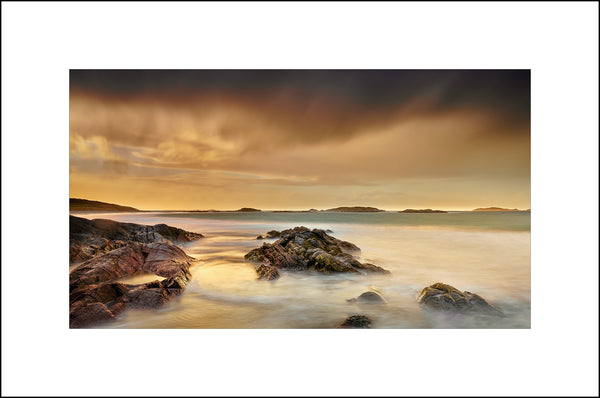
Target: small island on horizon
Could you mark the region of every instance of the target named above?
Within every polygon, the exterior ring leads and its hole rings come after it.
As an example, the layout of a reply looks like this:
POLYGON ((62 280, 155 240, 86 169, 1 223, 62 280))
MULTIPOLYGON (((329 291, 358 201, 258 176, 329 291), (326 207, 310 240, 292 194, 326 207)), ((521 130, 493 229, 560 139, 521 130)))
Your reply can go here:
POLYGON ((339 207, 328 209, 322 211, 329 212, 383 212, 386 210, 382 210, 374 207, 354 206, 349 207, 347 206, 341 206, 343 207, 339 207))
POLYGON ((512 209, 496 207, 488 207, 486 208, 478 208, 471 210, 474 211, 505 211, 514 212, 516 211, 521 212, 526 211, 530 211, 530 209, 523 210, 517 209, 512 209))
POLYGON ((448 213, 448 212, 443 210, 423 209, 406 209, 398 212, 401 213, 448 213))

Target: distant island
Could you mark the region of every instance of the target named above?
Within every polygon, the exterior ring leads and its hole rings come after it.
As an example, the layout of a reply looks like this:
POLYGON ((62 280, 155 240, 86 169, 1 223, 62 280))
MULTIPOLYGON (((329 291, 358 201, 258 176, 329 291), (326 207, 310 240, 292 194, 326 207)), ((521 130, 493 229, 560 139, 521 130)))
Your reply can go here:
POLYGON ((447 213, 447 211, 440 210, 426 209, 406 209, 402 211, 399 211, 399 213, 447 213))
POLYGON ((260 212, 263 210, 252 208, 244 207, 237 210, 218 210, 214 209, 206 210, 192 210, 187 212, 213 212, 217 213, 224 212, 224 213, 231 212, 260 212))
POLYGON ((530 209, 524 210, 515 209, 511 209, 496 207, 490 207, 486 208, 477 208, 471 211, 530 211, 530 209))
POLYGON ((277 213, 315 213, 320 211, 316 209, 310 209, 308 210, 275 210, 272 212, 277 213))
POLYGON ((379 209, 372 207, 353 206, 355 207, 339 207, 325 210, 323 211, 330 212, 384 212, 384 210, 379 209))
POLYGON ((131 207, 97 201, 75 198, 69 198, 70 206, 70 211, 104 211, 127 212, 141 212, 138 209, 131 207))

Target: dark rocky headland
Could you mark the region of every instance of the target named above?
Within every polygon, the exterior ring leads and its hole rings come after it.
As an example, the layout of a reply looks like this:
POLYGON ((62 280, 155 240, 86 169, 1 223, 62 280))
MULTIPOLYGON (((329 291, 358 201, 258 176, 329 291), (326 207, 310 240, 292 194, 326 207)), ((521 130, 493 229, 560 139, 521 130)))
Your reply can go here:
POLYGON ((70 292, 70 328, 77 328, 91 326, 101 321, 108 321, 127 308, 157 308, 182 292, 191 277, 189 268, 196 261, 187 255, 177 244, 200 239, 203 235, 160 224, 150 226, 100 219, 90 220, 70 215, 70 262, 86 260, 71 271, 69 276, 70 292), (156 281, 136 285, 120 283, 118 279, 141 272, 158 275, 156 281))
POLYGON ((76 198, 70 198, 69 203, 70 211, 101 211, 124 212, 141 212, 136 208, 109 203, 76 198))
MULTIPOLYGON (((352 243, 340 240, 329 235, 324 230, 316 229, 311 230, 305 227, 294 227, 296 228, 281 231, 279 239, 273 243, 264 243, 261 247, 254 249, 245 255, 245 259, 253 262, 262 263, 262 265, 288 271, 306 271, 311 270, 325 274, 342 273, 390 273, 381 267, 367 263, 361 263, 350 253, 361 251, 358 247, 352 243)), ((260 277, 267 270, 261 267, 260 277)))

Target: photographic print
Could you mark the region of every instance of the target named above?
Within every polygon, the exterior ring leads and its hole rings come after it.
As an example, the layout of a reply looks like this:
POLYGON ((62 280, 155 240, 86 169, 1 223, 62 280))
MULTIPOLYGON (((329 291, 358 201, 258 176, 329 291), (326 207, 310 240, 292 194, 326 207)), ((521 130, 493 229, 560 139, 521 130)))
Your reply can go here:
POLYGON ((211 70, 85 70, 70 70, 69 129, 69 328, 260 329, 429 329, 433 328, 516 329, 531 328, 530 190, 530 70, 389 70, 385 69, 211 70))

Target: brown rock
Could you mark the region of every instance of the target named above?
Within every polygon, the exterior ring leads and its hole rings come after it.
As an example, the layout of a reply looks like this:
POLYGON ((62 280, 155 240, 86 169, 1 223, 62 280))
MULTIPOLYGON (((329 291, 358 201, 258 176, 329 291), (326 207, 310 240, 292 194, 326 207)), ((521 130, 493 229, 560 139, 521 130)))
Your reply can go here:
POLYGON ((140 244, 133 244, 102 254, 84 262, 75 268, 70 274, 70 282, 79 285, 87 285, 107 281, 114 280, 140 271, 145 260, 145 257, 140 244))
POLYGON ((122 302, 118 302, 109 307, 109 310, 115 315, 117 315, 122 312, 126 309, 126 304, 122 302))
POLYGON ((194 260, 186 254, 181 248, 167 243, 151 243, 142 247, 142 252, 145 256, 145 260, 142 267, 142 270, 167 278, 179 276, 189 268, 189 263, 194 260))
POLYGON ((257 267, 256 266, 256 271, 259 277, 258 279, 275 280, 279 278, 280 276, 275 267, 262 264, 257 267))
POLYGON ((470 313, 474 312, 497 316, 505 316, 500 310, 492 306, 480 296, 467 291, 462 292, 454 287, 443 283, 436 283, 421 290, 418 296, 418 303, 433 309, 447 311, 452 311, 464 313, 470 313))
POLYGON ((348 302, 355 303, 381 304, 385 304, 386 301, 381 294, 376 290, 372 288, 372 289, 359 295, 358 297, 347 300, 348 302))
POLYGON ((370 328, 372 322, 367 316, 363 315, 352 315, 346 319, 340 324, 336 328, 370 328))
POLYGON ((132 243, 120 248, 97 256, 76 267, 70 274, 70 307, 72 327, 84 327, 92 325, 99 320, 104 320, 110 318, 99 309, 103 308, 114 316, 111 310, 120 312, 127 308, 155 308, 159 307, 177 295, 181 293, 191 278, 189 268, 195 260, 187 255, 177 246, 162 242, 148 244, 132 243), (115 279, 134 274, 140 271, 151 272, 166 278, 162 281, 158 280, 138 285, 132 285, 115 282, 115 279), (84 315, 89 311, 90 315, 84 315))
POLYGON ((318 229, 309 230, 305 227, 297 227, 282 231, 280 239, 272 243, 264 243, 261 247, 254 249, 245 255, 246 260, 260 262, 280 269, 300 271, 311 270, 326 274, 345 272, 356 273, 390 273, 382 268, 371 264, 361 264, 351 253, 361 250, 352 243, 337 239, 329 235, 325 231, 318 229))
POLYGON ((114 319, 114 315, 104 304, 98 303, 94 303, 86 305, 78 305, 73 307, 70 312, 70 328, 78 328, 86 326, 90 324, 114 319))
POLYGON ((70 262, 84 261, 104 252, 107 252, 126 245, 131 242, 146 243, 158 243, 162 242, 175 244, 188 242, 202 238, 203 235, 162 224, 151 226, 129 223, 124 223, 106 219, 98 219, 90 220, 70 215, 70 262))
POLYGON ((139 287, 131 290, 126 293, 124 299, 124 303, 126 303, 129 308, 158 308, 170 300, 174 295, 170 294, 166 289, 156 288, 139 287))

